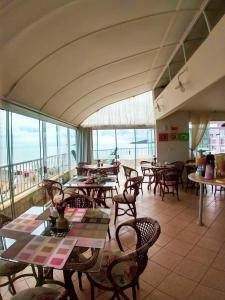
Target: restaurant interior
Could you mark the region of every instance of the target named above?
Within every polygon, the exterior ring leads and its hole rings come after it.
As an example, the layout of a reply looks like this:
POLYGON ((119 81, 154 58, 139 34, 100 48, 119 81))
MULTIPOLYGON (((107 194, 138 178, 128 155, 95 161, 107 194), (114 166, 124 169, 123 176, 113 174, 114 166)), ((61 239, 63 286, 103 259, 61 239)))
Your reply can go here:
POLYGON ((225 0, 31 0, 0 0, 0 215, 0 300, 78 300, 136 299, 155 300, 225 300, 225 33, 225 0))

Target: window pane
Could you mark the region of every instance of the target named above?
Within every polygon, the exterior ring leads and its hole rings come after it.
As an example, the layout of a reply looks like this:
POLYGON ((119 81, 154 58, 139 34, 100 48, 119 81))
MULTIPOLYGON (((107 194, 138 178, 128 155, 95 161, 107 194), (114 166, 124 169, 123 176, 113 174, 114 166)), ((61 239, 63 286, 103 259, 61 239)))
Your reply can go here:
POLYGON ((13 169, 14 193, 16 195, 38 184, 41 180, 41 176, 40 171, 41 171, 40 150, 39 127, 39 120, 13 113, 12 114, 12 133, 13 155, 12 153, 13 169))
POLYGON ((225 1, 223 0, 211 0, 205 10, 206 14, 210 24, 210 28, 212 29, 224 15, 225 13, 225 1))
POLYGON ((92 130, 93 147, 93 160, 98 160, 98 150, 97 152, 98 148, 98 130, 92 130))
POLYGON ((125 165, 134 168, 135 166, 135 140, 134 129, 118 129, 117 131, 116 129, 117 139, 117 143, 119 158, 120 162, 125 165))
POLYGON ((155 142, 154 129, 136 129, 136 157, 137 161, 136 163, 137 167, 139 165, 141 160, 152 160, 153 155, 155 155, 155 142))
POLYGON ((112 130, 98 130, 98 158, 100 159, 107 160, 105 159, 111 160, 115 158, 113 154, 113 153, 115 150, 116 145, 115 140, 115 131, 114 129, 112 130))
POLYGON ((65 171, 69 170, 68 155, 68 142, 67 129, 66 127, 58 126, 58 145, 59 163, 59 174, 63 174, 65 171))
POLYGON ((180 47, 174 57, 169 65, 171 79, 175 76, 185 63, 184 58, 183 51, 182 47, 180 47))
POLYGON ((184 45, 186 57, 187 61, 206 38, 208 35, 208 29, 206 24, 205 19, 203 15, 201 15, 197 22, 195 24, 185 40, 184 45))
POLYGON ((47 163, 47 170, 48 176, 49 178, 54 176, 58 174, 58 165, 57 146, 57 137, 56 126, 55 124, 47 123, 46 124, 46 143, 47 163))
POLYGON ((71 169, 73 169, 76 165, 77 161, 76 144, 76 130, 74 129, 69 129, 70 139, 70 147, 71 163, 71 169))
POLYGON ((0 110, 0 203, 2 203, 4 201, 9 198, 9 194, 8 175, 7 161, 7 157, 6 138, 6 112, 2 110, 0 110))

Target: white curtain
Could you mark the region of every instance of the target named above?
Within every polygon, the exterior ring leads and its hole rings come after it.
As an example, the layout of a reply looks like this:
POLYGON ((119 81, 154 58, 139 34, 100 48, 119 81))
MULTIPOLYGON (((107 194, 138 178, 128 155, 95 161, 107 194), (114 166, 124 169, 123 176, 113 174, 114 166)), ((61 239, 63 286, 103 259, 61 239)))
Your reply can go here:
POLYGON ((108 128, 123 127, 147 126, 155 126, 155 121, 153 105, 152 92, 146 92, 146 93, 136 96, 114 103, 103 108, 98 111, 87 118, 81 125, 83 127, 89 127, 93 128, 102 127, 108 128))
POLYGON ((193 158, 193 152, 194 152, 201 141, 207 128, 207 126, 211 118, 211 113, 209 112, 203 112, 199 113, 191 113, 190 119, 191 123, 191 155, 193 158))

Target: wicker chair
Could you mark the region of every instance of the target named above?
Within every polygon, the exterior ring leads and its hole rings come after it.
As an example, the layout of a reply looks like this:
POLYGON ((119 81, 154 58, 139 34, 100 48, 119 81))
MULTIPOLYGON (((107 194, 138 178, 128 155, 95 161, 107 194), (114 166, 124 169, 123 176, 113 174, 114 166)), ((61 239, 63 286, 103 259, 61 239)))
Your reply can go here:
POLYGON ((183 177, 183 172, 185 164, 183 161, 174 161, 176 162, 172 162, 171 165, 174 165, 177 170, 178 176, 178 184, 181 184, 183 189, 183 180, 182 175, 183 177))
POLYGON ((92 208, 96 205, 95 204, 91 197, 83 194, 75 194, 63 200, 66 202, 67 207, 76 208, 92 208))
POLYGON ((67 300, 69 295, 69 291, 65 291, 62 293, 61 293, 56 290, 51 288, 41 287, 34 287, 36 288, 32 288, 26 289, 20 292, 11 298, 11 300, 23 300, 27 299, 32 300, 32 299, 37 300, 37 299, 50 300, 67 300))
POLYGON ((132 288, 133 299, 136 299, 136 287, 139 288, 138 279, 145 269, 148 263, 148 251, 158 238, 160 234, 160 226, 158 222, 150 218, 140 218, 127 221, 119 225, 116 231, 116 239, 120 249, 120 251, 115 252, 103 251, 101 258, 102 262, 100 271, 96 273, 87 273, 87 276, 91 284, 91 299, 94 300, 94 287, 105 290, 112 291, 113 293, 112 299, 117 297, 119 300, 121 295, 124 299, 129 299, 123 291, 129 288, 132 288), (124 254, 119 235, 121 229, 128 226, 132 228, 136 233, 137 238, 136 249, 128 254, 124 254))
POLYGON ((136 176, 138 177, 134 177, 130 178, 125 182, 123 194, 119 194, 114 196, 113 198, 113 202, 115 202, 115 216, 114 223, 115 225, 117 217, 126 214, 135 218, 136 218, 137 213, 136 212, 136 198, 139 193, 140 185, 141 185, 143 181, 143 177, 141 176, 136 176), (121 205, 127 204, 129 209, 125 209, 121 207, 119 207, 119 204, 123 204, 121 205), (122 213, 119 214, 119 210, 122 210, 122 213))
MULTIPOLYGON (((139 176, 138 173, 138 171, 134 169, 127 166, 124 166, 123 164, 124 174, 126 179, 130 179, 130 178, 139 176)), ((142 192, 143 194, 142 184, 142 182, 139 188, 140 188, 142 192)))
POLYGON ((155 181, 155 176, 150 166, 151 162, 147 161, 142 161, 140 162, 141 168, 141 169, 143 177, 144 178, 146 177, 149 179, 146 181, 145 182, 143 178, 143 184, 144 183, 148 183, 148 187, 146 188, 151 189, 151 183, 152 185, 155 181), (146 166, 146 164, 149 164, 149 166, 146 166))
MULTIPOLYGON (((16 276, 16 274, 24 270, 24 269, 29 265, 24 263, 18 262, 13 262, 5 260, 0 260, 0 277, 7 277, 8 280, 5 282, 0 284, 0 288, 1 287, 8 285, 9 289, 9 291, 12 295, 16 294, 16 290, 14 286, 14 282, 19 279, 26 276, 34 276, 37 281, 37 275, 33 266, 34 265, 31 265, 32 269, 32 273, 24 273, 16 276)), ((2 214, 0 214, 0 228, 1 228, 8 223, 12 221, 11 218, 8 217, 2 214)))
POLYGON ((164 195, 167 194, 172 194, 174 195, 175 190, 176 192, 177 198, 179 201, 178 189, 178 185, 179 175, 176 169, 165 169, 161 171, 160 170, 159 175, 160 193, 162 197, 162 200, 164 200, 164 195))
POLYGON ((61 183, 57 181, 46 179, 44 179, 42 183, 45 188, 50 199, 53 205, 55 205, 55 203, 57 203, 61 202, 65 199, 76 193, 76 189, 67 188, 66 190, 63 190, 61 183))

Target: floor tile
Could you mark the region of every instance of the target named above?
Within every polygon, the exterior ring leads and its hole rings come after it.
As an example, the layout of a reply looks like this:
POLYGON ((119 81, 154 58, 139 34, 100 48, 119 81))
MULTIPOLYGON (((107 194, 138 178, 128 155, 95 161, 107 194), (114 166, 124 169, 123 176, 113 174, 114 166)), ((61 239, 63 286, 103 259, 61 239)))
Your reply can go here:
POLYGON ((145 298, 143 299, 148 300, 174 300, 176 299, 172 297, 168 295, 167 295, 156 289, 153 292, 145 298))
MULTIPOLYGON (((219 241, 213 238, 208 238, 204 236, 203 236, 197 244, 200 247, 202 247, 210 250, 217 251, 215 252, 219 251, 223 244, 223 242, 221 241, 219 241)), ((225 228, 224 229, 225 231, 225 228)))
POLYGON ((174 271, 176 273, 194 281, 199 282, 208 270, 208 266, 205 265, 195 261, 191 260, 187 258, 184 258, 176 267, 174 271))
POLYGON ((210 265, 213 261, 216 255, 216 252, 208 249, 196 246, 189 252, 190 253, 186 256, 192 260, 199 262, 206 265, 210 265))
POLYGON ((210 268, 206 274, 201 281, 201 283, 202 285, 210 287, 225 292, 225 272, 223 271, 217 270, 213 268, 210 268))
POLYGON ((188 298, 192 292, 195 287, 196 287, 196 283, 191 280, 188 279, 176 274, 172 273, 159 285, 158 289, 163 292, 175 298, 175 299, 184 300, 188 298))
POLYGON ((190 251, 192 247, 193 249, 193 245, 187 242, 176 239, 175 239, 171 241, 163 248, 166 250, 172 251, 173 252, 182 256, 186 256, 189 251, 190 251))
POLYGON ((176 266, 182 259, 182 256, 181 256, 170 251, 168 250, 162 249, 156 253, 151 259, 152 260, 157 263, 164 267, 169 268, 167 269, 173 270, 176 266))
POLYGON ((141 279, 153 286, 156 287, 161 283, 170 272, 169 270, 157 264, 150 260, 149 260, 148 264, 145 270, 141 276, 141 279))
POLYGON ((225 293, 221 292, 217 290, 213 289, 200 285, 198 285, 195 289, 191 295, 188 299, 189 300, 225 300, 225 293))

